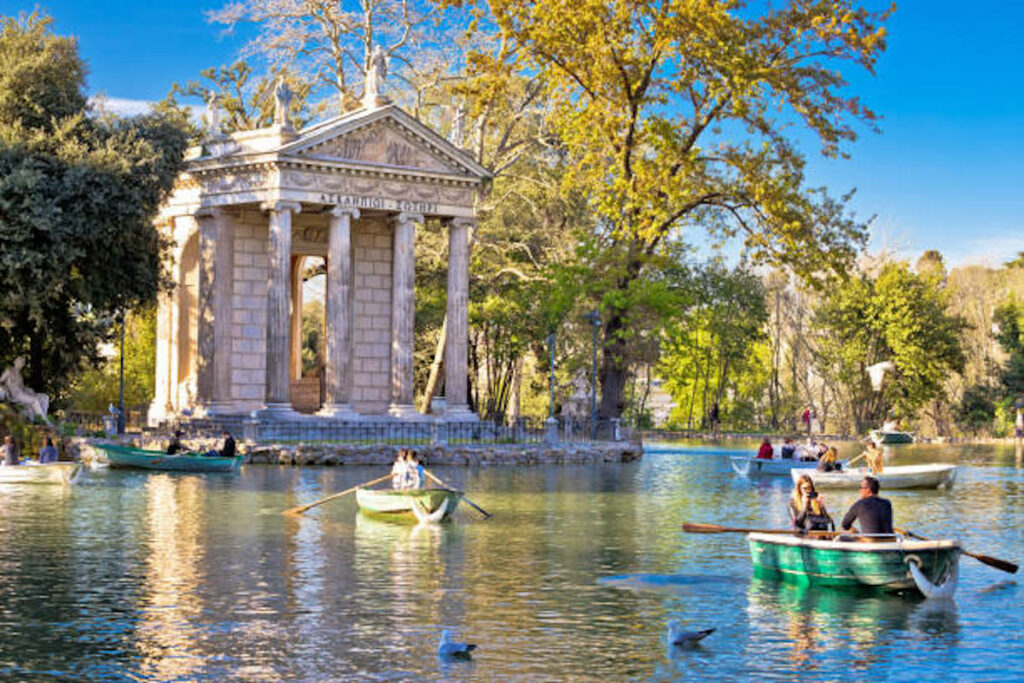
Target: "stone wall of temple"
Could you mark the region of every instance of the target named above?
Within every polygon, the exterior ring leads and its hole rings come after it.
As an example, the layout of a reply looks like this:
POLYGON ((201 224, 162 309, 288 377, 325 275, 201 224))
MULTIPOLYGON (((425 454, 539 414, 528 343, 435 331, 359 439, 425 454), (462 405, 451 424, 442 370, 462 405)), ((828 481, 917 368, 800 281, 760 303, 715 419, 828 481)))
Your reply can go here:
POLYGON ((268 226, 266 217, 257 211, 239 212, 235 230, 234 274, 232 336, 232 398, 241 412, 259 409, 263 404, 265 394, 266 372, 267 285, 269 264, 268 249, 268 226))
POLYGON ((353 224, 353 294, 354 298, 353 353, 353 383, 351 400, 355 411, 365 414, 386 414, 390 399, 391 288, 392 250, 392 230, 383 218, 364 218, 353 224))

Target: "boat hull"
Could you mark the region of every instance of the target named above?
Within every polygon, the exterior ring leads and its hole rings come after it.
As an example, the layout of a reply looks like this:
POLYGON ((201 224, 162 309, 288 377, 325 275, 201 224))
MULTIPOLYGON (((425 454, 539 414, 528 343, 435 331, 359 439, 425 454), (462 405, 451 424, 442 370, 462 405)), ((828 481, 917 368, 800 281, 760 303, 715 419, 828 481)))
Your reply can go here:
POLYGON ((412 489, 398 490, 376 489, 357 489, 356 494, 357 505, 362 512, 372 515, 413 520, 419 519, 412 506, 416 505, 422 514, 430 515, 436 513, 447 500, 447 505, 441 520, 448 520, 462 498, 462 492, 448 489, 412 489))
POLYGON ((105 452, 111 468, 128 468, 167 471, 198 472, 227 472, 239 470, 243 457, 239 455, 232 458, 212 457, 195 454, 181 454, 171 455, 158 451, 139 449, 117 445, 99 444, 95 447, 105 452))
POLYGON ((798 470, 802 473, 806 470, 816 468, 817 461, 802 461, 794 459, 762 459, 746 457, 732 457, 731 461, 734 470, 742 476, 791 476, 791 471, 798 470))
POLYGON ((877 444, 907 444, 915 442, 912 434, 904 432, 892 431, 873 430, 870 434, 870 438, 877 444))
POLYGON ((815 540, 795 536, 760 534, 748 534, 754 574, 762 578, 777 578, 791 583, 845 588, 864 587, 888 590, 900 590, 917 588, 909 569, 909 563, 916 561, 923 575, 934 584, 942 584, 955 570, 961 551, 959 544, 953 540, 925 541, 898 540, 893 542, 873 543, 859 541, 815 540))
POLYGON ((16 466, 0 466, 0 484, 33 484, 56 485, 68 485, 74 482, 80 473, 82 468, 80 463, 23 464, 16 466))
POLYGON ((871 474, 867 468, 858 468, 837 472, 803 471, 791 473, 792 478, 795 483, 801 474, 809 474, 817 489, 857 489, 864 477, 870 475, 878 479, 881 490, 899 489, 951 487, 956 480, 956 465, 933 464, 929 465, 895 466, 887 467, 880 474, 871 474))

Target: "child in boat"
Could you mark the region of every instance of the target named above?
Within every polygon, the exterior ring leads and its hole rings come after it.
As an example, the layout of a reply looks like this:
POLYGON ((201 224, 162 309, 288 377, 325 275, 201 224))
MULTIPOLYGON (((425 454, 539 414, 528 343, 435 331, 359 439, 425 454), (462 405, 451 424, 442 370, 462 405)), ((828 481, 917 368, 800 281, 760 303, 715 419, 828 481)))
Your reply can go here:
POLYGON ((835 529, 835 525, 824 504, 824 500, 819 496, 809 475, 804 474, 800 477, 793 491, 788 506, 793 529, 801 532, 812 531, 826 531, 835 529))

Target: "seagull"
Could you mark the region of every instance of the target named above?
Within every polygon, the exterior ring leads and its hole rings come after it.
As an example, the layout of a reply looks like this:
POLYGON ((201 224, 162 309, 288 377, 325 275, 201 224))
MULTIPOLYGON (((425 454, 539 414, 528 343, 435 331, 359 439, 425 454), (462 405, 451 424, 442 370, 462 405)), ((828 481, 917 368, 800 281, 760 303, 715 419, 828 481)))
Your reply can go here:
POLYGON ((680 623, 678 619, 673 619, 668 624, 668 641, 670 645, 682 647, 691 647, 695 646, 703 639, 715 631, 714 628, 697 631, 682 631, 680 623))
POLYGON ((455 659, 466 660, 471 660, 471 652, 477 648, 475 644, 460 643, 452 642, 450 630, 446 629, 442 632, 440 643, 438 647, 438 654, 439 658, 447 660, 455 659))

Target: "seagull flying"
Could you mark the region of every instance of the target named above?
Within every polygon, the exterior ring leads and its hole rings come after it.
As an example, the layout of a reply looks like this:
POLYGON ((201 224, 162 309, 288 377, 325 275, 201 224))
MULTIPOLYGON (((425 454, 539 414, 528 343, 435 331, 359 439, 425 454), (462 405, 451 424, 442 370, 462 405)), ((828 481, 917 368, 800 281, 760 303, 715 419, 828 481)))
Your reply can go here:
POLYGON ((468 660, 472 659, 470 653, 477 648, 475 644, 460 643, 452 642, 450 630, 445 629, 442 634, 438 650, 438 656, 442 659, 450 660, 455 659, 468 660))
POLYGON ((697 631, 686 631, 682 630, 679 620, 673 619, 668 624, 668 641, 670 645, 682 647, 691 647, 696 645, 703 639, 715 631, 714 628, 697 631))

